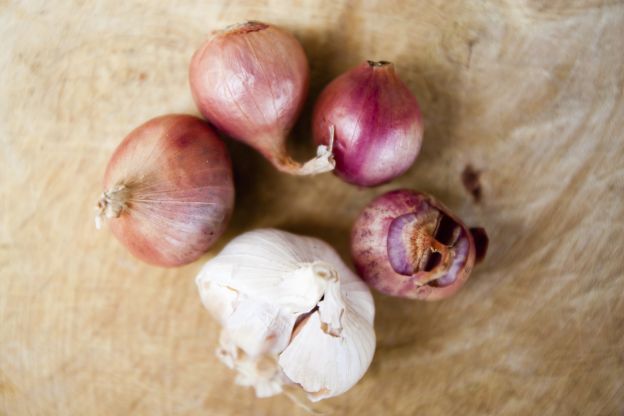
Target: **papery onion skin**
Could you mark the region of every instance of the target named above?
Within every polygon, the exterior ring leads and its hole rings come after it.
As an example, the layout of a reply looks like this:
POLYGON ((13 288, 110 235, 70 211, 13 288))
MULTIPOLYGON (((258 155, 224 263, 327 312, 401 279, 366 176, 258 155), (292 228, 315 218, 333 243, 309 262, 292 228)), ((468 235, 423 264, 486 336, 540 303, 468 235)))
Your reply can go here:
POLYGON ((317 144, 328 144, 330 140, 329 127, 334 126, 334 147, 333 151, 336 164, 334 172, 345 181, 360 186, 376 186, 389 181, 405 173, 413 163, 421 148, 423 129, 422 117, 416 98, 396 74, 393 63, 383 61, 377 62, 367 61, 341 75, 330 83, 321 93, 315 105, 313 120, 313 131, 314 139, 317 144))
POLYGON ((110 227, 113 233, 134 256, 150 264, 167 267, 180 266, 196 260, 214 243, 225 230, 233 209, 234 201, 234 188, 230 158, 226 148, 207 123, 195 117, 184 115, 165 115, 151 120, 133 130, 122 142, 114 152, 107 167, 104 180, 104 193, 99 205, 102 214, 109 218, 110 227))
POLYGON ((222 131, 256 149, 274 164, 278 169, 294 174, 300 166, 287 155, 286 139, 302 109, 307 94, 309 82, 309 70, 307 58, 299 41, 291 34, 275 26, 260 22, 250 21, 216 33, 195 52, 190 65, 189 78, 192 95, 199 110, 205 118, 222 131))
POLYGON ((479 246, 475 244, 472 232, 465 225, 437 200, 429 195, 406 189, 402 189, 388 192, 376 198, 363 209, 353 226, 351 236, 351 252, 358 274, 371 286, 383 293, 393 296, 424 300, 437 300, 449 297, 456 293, 468 278, 476 261, 477 252, 483 259, 487 246, 487 235, 482 228, 477 229, 479 234, 479 246), (438 249, 432 249, 433 246, 440 247, 438 254, 434 254, 438 249), (431 242, 426 239, 433 236, 431 242), (407 229, 411 225, 415 228, 407 229))

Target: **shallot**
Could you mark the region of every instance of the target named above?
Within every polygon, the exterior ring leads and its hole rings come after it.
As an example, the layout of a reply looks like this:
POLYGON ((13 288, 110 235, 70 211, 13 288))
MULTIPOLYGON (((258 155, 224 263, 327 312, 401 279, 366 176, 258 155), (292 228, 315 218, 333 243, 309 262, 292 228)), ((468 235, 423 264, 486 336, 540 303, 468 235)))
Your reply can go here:
POLYGON ((202 255, 224 231, 232 212, 234 201, 234 190, 230 159, 226 148, 207 123, 195 117, 184 115, 167 115, 152 119, 134 130, 126 137, 115 151, 107 167, 104 180, 104 191, 98 203, 98 215, 95 220, 98 229, 103 218, 108 219, 112 232, 133 255, 149 263, 162 266, 179 266, 193 261, 202 255))
POLYGON ((375 62, 367 61, 338 77, 323 90, 316 103, 313 118, 313 133, 315 142, 320 145, 331 145, 333 139, 333 152, 336 164, 334 172, 345 181, 360 186, 375 186, 389 181, 403 174, 412 165, 420 150, 423 132, 422 118, 416 98, 396 74, 393 63, 383 61, 375 62))
POLYGON ((431 196, 411 190, 404 189, 388 192, 378 197, 365 207, 354 224, 351 237, 352 256, 359 275, 370 285, 383 293, 394 296, 427 300, 436 300, 451 296, 462 286, 470 274, 475 263, 483 259, 487 248, 488 239, 484 229, 480 228, 469 229, 443 205, 431 196))
POLYGON ((233 138, 237 139, 256 149, 278 169, 288 173, 300 175, 314 174, 332 170, 334 165, 330 146, 320 146, 317 150, 317 157, 302 165, 291 158, 287 153, 286 140, 303 106, 307 93, 309 81, 309 70, 306 55, 300 43, 293 35, 275 26, 259 22, 251 21, 231 26, 222 31, 217 32, 196 51, 192 59, 189 74, 191 92, 199 110, 206 119, 233 138))

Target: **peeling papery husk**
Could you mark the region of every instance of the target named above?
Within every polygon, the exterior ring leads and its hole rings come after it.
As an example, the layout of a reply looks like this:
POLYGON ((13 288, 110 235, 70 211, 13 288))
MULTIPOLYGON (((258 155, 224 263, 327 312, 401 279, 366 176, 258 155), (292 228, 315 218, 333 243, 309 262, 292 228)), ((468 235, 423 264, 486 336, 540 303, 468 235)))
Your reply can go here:
POLYGON ((254 387, 259 398, 281 393, 286 385, 298 386, 304 390, 311 402, 341 394, 351 388, 364 374, 371 362, 375 348, 373 299, 367 286, 347 268, 334 250, 321 240, 296 235, 273 229, 264 229, 246 233, 231 241, 222 252, 206 264, 196 279, 202 302, 222 326, 218 356, 229 367, 238 372, 236 384, 254 387))

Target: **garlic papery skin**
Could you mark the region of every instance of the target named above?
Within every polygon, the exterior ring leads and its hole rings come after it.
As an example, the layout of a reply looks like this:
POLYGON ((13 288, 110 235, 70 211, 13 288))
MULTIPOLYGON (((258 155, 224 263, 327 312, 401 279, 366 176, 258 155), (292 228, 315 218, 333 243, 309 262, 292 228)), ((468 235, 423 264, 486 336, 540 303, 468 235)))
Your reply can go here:
POLYGON ((328 244, 315 238, 300 236, 274 229, 261 229, 243 234, 233 240, 214 258, 206 263, 196 280, 203 304, 220 323, 222 328, 217 356, 229 367, 238 372, 236 384, 254 387, 258 398, 280 393, 284 384, 298 385, 307 393, 310 400, 316 401, 343 393, 360 380, 371 363, 375 348, 374 319, 374 303, 368 287, 344 264, 338 255, 328 244))

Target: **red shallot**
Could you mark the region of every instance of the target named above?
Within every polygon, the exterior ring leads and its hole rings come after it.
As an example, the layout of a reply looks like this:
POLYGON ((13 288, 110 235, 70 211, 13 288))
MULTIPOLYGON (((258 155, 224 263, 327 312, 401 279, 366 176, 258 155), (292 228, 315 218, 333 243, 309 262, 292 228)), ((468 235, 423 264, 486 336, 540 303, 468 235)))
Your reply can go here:
POLYGON ((381 195, 364 208, 354 224, 351 237, 352 256, 359 275, 370 285, 383 293, 394 296, 426 300, 436 300, 452 296, 467 279, 474 265, 484 258, 487 249, 488 239, 484 229, 480 228, 469 229, 443 205, 432 197, 412 190, 395 190, 381 195))
POLYGON ((384 61, 375 62, 367 61, 336 78, 321 93, 316 103, 313 118, 313 129, 314 139, 317 144, 330 145, 333 138, 333 150, 336 166, 334 172, 347 182, 361 186, 375 186, 389 181, 401 175, 412 165, 420 150, 423 132, 422 118, 416 99, 407 87, 396 74, 392 63, 384 61), (333 136, 329 131, 333 127, 333 136))
POLYGON ((330 146, 320 146, 317 151, 317 157, 302 165, 291 158, 286 151, 286 140, 303 106, 307 93, 309 81, 308 61, 301 45, 293 35, 277 27, 260 22, 248 21, 215 33, 194 55, 190 66, 189 77, 192 95, 202 115, 222 131, 256 149, 278 169, 288 173, 300 175, 314 174, 332 170, 334 165, 330 146))
POLYGON ((226 148, 207 123, 195 117, 184 115, 167 115, 152 119, 134 130, 126 137, 115 151, 107 167, 104 180, 104 191, 99 201, 96 223, 99 229, 103 218, 107 218, 113 233, 133 255, 151 264, 168 267, 186 264, 200 257, 224 231, 232 212, 234 201, 234 190, 230 159, 226 148))

